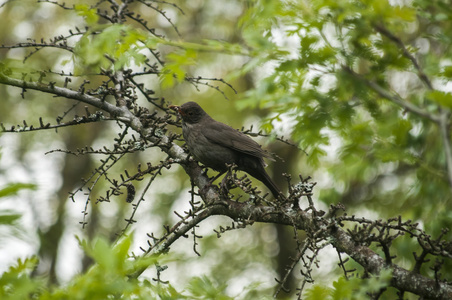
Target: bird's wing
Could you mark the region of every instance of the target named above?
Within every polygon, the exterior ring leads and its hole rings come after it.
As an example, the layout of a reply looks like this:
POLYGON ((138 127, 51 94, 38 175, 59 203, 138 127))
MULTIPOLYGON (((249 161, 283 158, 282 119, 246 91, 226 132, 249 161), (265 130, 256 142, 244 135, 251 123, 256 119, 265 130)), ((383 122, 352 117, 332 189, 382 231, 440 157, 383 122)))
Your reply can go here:
POLYGON ((220 122, 215 121, 208 124, 210 125, 201 128, 202 132, 205 137, 212 142, 232 149, 237 151, 261 158, 266 157, 272 160, 274 160, 271 155, 262 149, 260 145, 248 136, 241 132, 236 130, 229 126, 220 122))

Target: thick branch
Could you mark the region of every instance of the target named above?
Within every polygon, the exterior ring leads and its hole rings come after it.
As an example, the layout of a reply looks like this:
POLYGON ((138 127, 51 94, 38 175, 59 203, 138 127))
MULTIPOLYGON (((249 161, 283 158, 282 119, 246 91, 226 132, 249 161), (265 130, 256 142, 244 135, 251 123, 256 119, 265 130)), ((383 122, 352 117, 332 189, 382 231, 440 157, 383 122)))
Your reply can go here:
POLYGON ((391 269, 393 278, 390 285, 402 291, 407 291, 429 299, 452 299, 452 286, 445 284, 447 283, 437 282, 433 279, 421 275, 407 270, 395 264, 387 265, 383 258, 367 247, 360 245, 353 241, 350 235, 340 228, 334 228, 328 233, 333 240, 331 244, 341 252, 345 252, 363 267, 367 271, 372 274, 377 275, 384 269, 391 269))

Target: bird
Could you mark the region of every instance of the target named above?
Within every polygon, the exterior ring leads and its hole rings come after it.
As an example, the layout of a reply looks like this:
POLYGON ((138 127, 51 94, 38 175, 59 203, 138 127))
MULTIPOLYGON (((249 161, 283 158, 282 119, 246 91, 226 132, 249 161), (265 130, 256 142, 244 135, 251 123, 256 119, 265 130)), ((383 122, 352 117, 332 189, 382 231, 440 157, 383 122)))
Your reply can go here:
MULTIPOLYGON (((275 198, 283 197, 281 191, 265 170, 266 165, 263 158, 274 160, 270 154, 262 149, 260 145, 247 135, 225 124, 215 120, 204 111, 198 103, 190 101, 185 103, 180 106, 172 105, 169 108, 176 111, 182 119, 182 134, 189 151, 193 157, 207 167, 219 172, 218 176, 214 177, 213 181, 226 172, 230 170, 229 165, 235 165, 237 169, 245 172, 265 184, 275 198)), ((225 189, 227 179, 226 175, 220 186, 225 189)))

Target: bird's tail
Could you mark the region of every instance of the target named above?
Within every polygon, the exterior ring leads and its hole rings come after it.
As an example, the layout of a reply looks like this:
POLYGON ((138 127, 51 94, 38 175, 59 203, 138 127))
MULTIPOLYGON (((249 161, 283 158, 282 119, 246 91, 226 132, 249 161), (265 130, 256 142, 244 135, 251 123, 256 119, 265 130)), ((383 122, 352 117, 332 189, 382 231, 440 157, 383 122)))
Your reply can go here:
POLYGON ((284 196, 279 188, 274 182, 265 170, 263 166, 256 171, 258 172, 248 172, 249 174, 260 181, 265 184, 267 188, 271 191, 272 195, 276 198, 284 198, 284 196))

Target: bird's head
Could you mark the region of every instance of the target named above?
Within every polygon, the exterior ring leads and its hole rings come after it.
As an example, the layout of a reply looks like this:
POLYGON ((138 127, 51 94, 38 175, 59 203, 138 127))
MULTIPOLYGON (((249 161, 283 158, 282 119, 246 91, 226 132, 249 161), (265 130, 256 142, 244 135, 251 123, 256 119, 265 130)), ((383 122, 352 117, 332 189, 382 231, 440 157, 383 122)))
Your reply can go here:
POLYGON ((187 102, 180 106, 171 105, 169 108, 178 112, 184 122, 191 124, 197 123, 205 116, 207 116, 207 114, 197 103, 193 102, 187 102))

